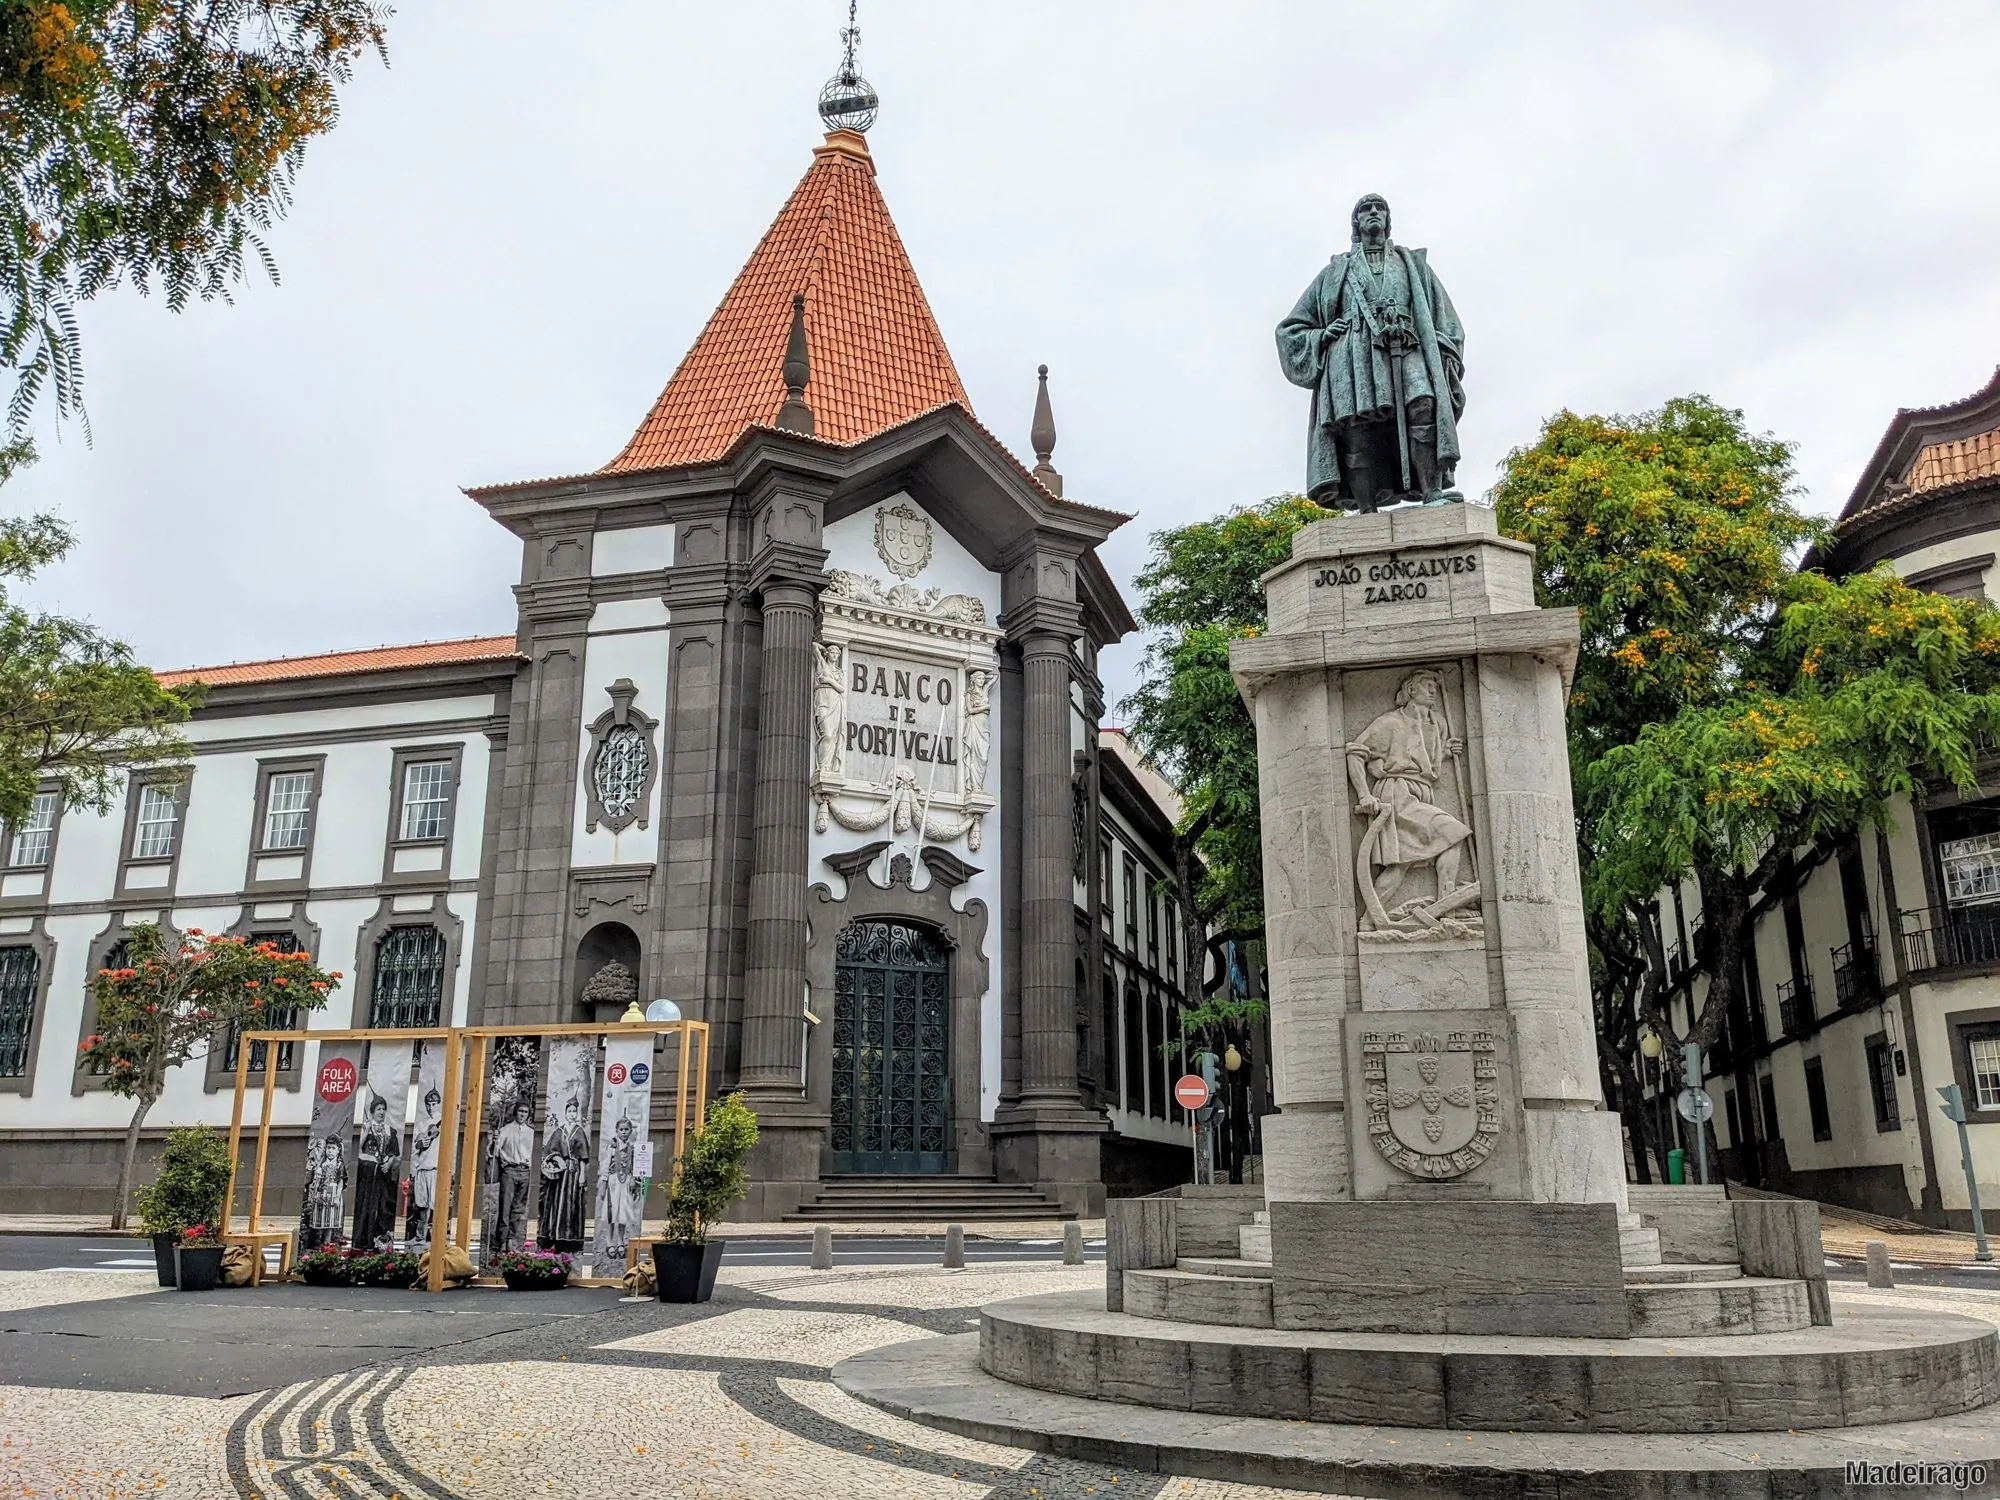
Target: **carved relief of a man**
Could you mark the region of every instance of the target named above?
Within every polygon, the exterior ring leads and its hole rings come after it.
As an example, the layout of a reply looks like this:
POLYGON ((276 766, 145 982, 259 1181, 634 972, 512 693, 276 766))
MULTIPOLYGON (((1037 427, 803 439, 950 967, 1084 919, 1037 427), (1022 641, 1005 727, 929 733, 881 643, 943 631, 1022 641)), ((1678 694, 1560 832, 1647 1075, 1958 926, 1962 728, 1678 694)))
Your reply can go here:
POLYGON ((1384 870, 1375 887, 1384 906, 1391 901, 1413 868, 1434 861, 1439 901, 1460 887, 1461 854, 1471 835, 1466 824, 1434 803, 1437 783, 1446 772, 1445 761, 1462 753, 1463 743, 1452 736, 1441 710, 1442 684, 1436 672, 1418 671, 1405 680, 1397 692, 1397 707, 1375 719, 1346 749, 1346 762, 1359 813, 1371 820, 1369 834, 1373 841, 1368 863, 1384 870))
POLYGON ((842 741, 846 691, 843 669, 843 647, 836 642, 821 642, 815 649, 814 720, 816 739, 815 779, 836 778, 844 773, 844 745, 842 741))

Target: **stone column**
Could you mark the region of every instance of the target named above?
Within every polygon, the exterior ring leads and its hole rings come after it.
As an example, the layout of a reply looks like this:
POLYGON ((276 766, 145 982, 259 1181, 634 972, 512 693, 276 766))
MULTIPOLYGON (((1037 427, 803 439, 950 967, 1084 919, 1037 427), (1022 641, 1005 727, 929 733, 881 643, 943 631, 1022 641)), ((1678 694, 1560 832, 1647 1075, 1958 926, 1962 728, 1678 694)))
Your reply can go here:
POLYGON ((802 1015, 806 985, 806 875, 810 822, 812 649, 817 616, 815 587, 800 579, 768 581, 762 592, 763 649, 748 932, 747 986, 743 1023, 741 1083, 752 1096, 802 1097, 803 1038, 802 1015))
POLYGON ((1039 630, 1022 640, 1024 703, 1022 915, 1021 1026, 1021 1102, 1072 1105, 1078 1101, 1074 984, 1075 942, 1072 883, 1071 649, 1065 635, 1039 630))

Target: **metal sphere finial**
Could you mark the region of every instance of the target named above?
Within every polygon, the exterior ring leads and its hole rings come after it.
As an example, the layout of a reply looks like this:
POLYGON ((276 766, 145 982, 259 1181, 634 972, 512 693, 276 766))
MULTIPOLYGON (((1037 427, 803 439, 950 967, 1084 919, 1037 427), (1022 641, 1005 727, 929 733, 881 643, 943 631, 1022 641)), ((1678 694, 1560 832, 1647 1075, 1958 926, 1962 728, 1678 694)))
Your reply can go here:
POLYGON ((879 97, 859 71, 856 56, 860 35, 856 20, 857 0, 850 0, 849 24, 841 33, 844 51, 841 68, 824 86, 819 96, 818 113, 828 129, 845 129, 865 133, 875 121, 879 107, 879 97))

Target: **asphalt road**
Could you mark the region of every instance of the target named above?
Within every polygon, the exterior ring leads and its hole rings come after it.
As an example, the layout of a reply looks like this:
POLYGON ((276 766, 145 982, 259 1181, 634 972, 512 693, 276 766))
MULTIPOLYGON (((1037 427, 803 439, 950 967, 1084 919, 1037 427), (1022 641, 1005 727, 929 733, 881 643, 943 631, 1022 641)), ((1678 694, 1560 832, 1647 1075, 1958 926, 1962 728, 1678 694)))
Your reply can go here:
MULTIPOLYGON (((103 1237, 15 1236, 0 1236, 0 1271, 55 1269, 97 1271, 152 1269, 154 1263, 149 1240, 103 1237)), ((835 1234, 834 1245, 836 1266, 888 1266, 938 1264, 942 1261, 943 1238, 866 1237, 835 1234)), ((764 1239, 742 1237, 730 1238, 725 1264, 783 1267, 808 1265, 811 1241, 803 1236, 764 1239)), ((983 1240, 967 1235, 966 1256, 969 1263, 1059 1260, 1063 1251, 1060 1239, 1014 1240, 983 1240)), ((1101 1262, 1104 1252, 1102 1241, 1086 1243, 1086 1259, 1101 1262)))

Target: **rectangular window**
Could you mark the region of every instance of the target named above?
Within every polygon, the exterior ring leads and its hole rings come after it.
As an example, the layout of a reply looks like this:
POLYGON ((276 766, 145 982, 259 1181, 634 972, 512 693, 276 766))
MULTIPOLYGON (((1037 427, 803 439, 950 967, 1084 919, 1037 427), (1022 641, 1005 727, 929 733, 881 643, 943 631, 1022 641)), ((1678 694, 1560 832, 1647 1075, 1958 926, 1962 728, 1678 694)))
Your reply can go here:
POLYGON ((22 946, 0 947, 0 1077, 25 1077, 29 1068, 39 985, 39 956, 33 948, 22 946))
POLYGON ((1809 1058, 1803 1063, 1808 1104, 1813 1136, 1816 1141, 1830 1141, 1833 1135, 1822 1065, 1820 1058, 1809 1058))
POLYGON ((2000 833, 1986 833, 1940 843, 1939 858, 1947 904, 1953 906, 1981 904, 2000 900, 2000 833))
POLYGON ((309 841, 309 824, 314 777, 311 771, 275 773, 268 781, 263 844, 265 850, 305 849, 309 841))
POLYGON ((1145 900, 1146 936, 1149 966, 1157 970, 1159 966, 1159 889, 1154 879, 1149 875, 1144 880, 1145 900))
POLYGON ((145 784, 141 789, 132 857, 136 859, 166 859, 173 855, 177 833, 182 787, 177 784, 145 784))
POLYGON ((1138 878, 1136 861, 1129 855, 1124 858, 1122 877, 1122 892, 1124 904, 1124 922, 1125 946, 1128 951, 1136 952, 1138 947, 1138 878))
POLYGON ((1766 1074, 1759 1077, 1758 1085, 1763 1118, 1765 1139, 1776 1142, 1782 1139, 1774 1082, 1772 1075, 1766 1074))
POLYGON ((1113 905, 1114 899, 1113 876, 1114 869, 1111 840, 1101 840, 1099 855, 1099 897, 1101 925, 1107 937, 1112 935, 1114 926, 1113 905))
POLYGON ((406 841, 439 840, 446 836, 450 807, 451 762, 439 760, 408 763, 404 769, 401 839, 406 841))
POLYGON ((1866 1046, 1870 1091, 1877 1131, 1897 1130, 1900 1123, 1893 1062, 1893 1050, 1885 1039, 1871 1039, 1866 1046))
POLYGON ((1969 1039, 1968 1051, 1974 1089, 1976 1107, 1982 1110, 2000 1109, 2000 1036, 1983 1036, 1969 1039))
POLYGON ((1179 947, 1179 916, 1176 902, 1169 896, 1165 902, 1165 937, 1164 941, 1167 971, 1171 977, 1178 979, 1179 967, 1178 957, 1179 947))
POLYGON ((1741 1118, 1739 1111, 1736 1093, 1733 1089, 1724 1091, 1725 1114, 1727 1119, 1730 1145, 1739 1147, 1744 1141, 1741 1118))
POLYGON ((12 867, 38 867, 48 864, 51 851, 54 827, 61 795, 53 790, 35 794, 27 818, 15 829, 9 845, 8 864, 12 867))

